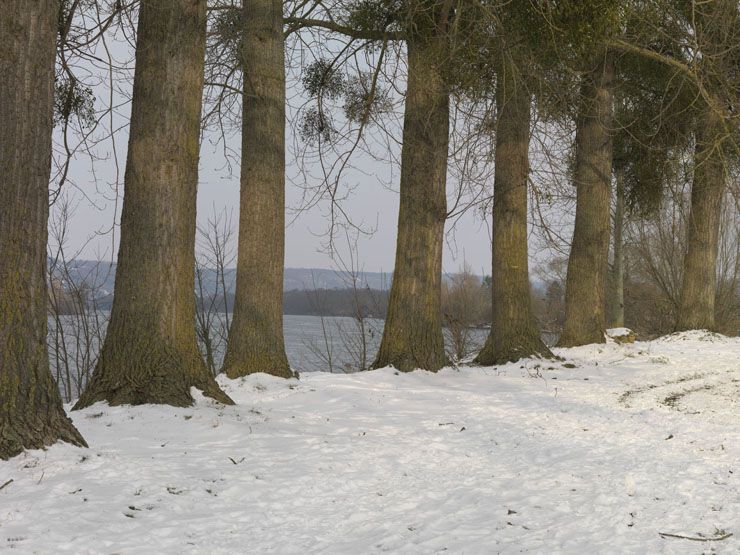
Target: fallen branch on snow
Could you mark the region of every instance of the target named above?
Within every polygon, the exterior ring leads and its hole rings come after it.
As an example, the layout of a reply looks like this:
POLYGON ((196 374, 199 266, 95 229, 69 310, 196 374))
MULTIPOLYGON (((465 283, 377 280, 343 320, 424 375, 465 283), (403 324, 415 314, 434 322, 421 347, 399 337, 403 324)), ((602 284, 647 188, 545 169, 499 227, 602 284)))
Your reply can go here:
POLYGON ((725 533, 724 531, 720 531, 717 536, 711 537, 695 537, 676 534, 659 532, 659 535, 664 538, 673 538, 684 539, 694 541, 706 542, 715 541, 721 541, 729 538, 734 535, 731 533, 725 533))

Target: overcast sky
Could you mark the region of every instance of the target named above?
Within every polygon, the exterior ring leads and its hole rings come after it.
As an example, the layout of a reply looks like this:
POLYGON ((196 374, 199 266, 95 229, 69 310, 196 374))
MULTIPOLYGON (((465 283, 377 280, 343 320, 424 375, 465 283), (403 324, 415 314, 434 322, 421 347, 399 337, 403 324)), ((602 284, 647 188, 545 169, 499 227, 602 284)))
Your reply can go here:
MULTIPOLYGON (((81 248, 80 258, 110 258, 112 250, 117 249, 118 230, 110 231, 111 223, 119 218, 123 192, 119 189, 117 204, 115 190, 110 184, 115 181, 115 164, 109 147, 103 153, 109 159, 96 161, 92 172, 88 161, 84 156, 73 165, 70 175, 76 186, 66 188, 74 210, 69 222, 68 251, 73 252, 81 248)), ((356 255, 366 271, 391 271, 394 263, 399 198, 397 192, 388 188, 383 180, 353 171, 347 178, 356 187, 342 205, 353 221, 370 233, 359 235, 356 255)), ((334 263, 326 251, 329 203, 323 202, 307 210, 296 212, 302 205, 302 190, 298 185, 287 183, 287 218, 285 263, 287 267, 333 268, 334 263)), ((202 148, 198 198, 198 216, 201 224, 216 212, 232 212, 234 228, 238 225, 239 193, 239 168, 234 166, 232 175, 225 169, 223 156, 208 144, 202 148)), ((445 271, 453 272, 467 260, 476 273, 490 273, 491 254, 488 223, 483 221, 480 210, 473 210, 457 221, 454 228, 448 223, 444 261, 445 271)), ((382 162, 365 162, 366 173, 389 173, 382 162)), ((120 156, 125 156, 126 135, 119 131, 117 139, 120 156)), ((347 243, 344 235, 339 235, 337 242, 344 256, 347 243)), ((122 181, 124 162, 119 160, 122 181)), ((297 174, 295 167, 289 167, 288 173, 297 174)), ((398 187, 396 171, 393 187, 398 187)))

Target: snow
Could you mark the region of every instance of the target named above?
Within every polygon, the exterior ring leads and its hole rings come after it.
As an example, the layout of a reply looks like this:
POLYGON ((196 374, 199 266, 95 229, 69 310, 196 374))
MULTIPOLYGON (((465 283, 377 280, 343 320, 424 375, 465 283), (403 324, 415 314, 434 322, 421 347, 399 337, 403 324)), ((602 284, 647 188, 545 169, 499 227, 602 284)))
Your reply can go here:
POLYGON ((606 330, 606 335, 609 337, 613 337, 617 336, 618 337, 628 335, 634 333, 631 329, 623 327, 616 328, 610 328, 606 330))
POLYGON ((355 375, 305 374, 298 380, 285 381, 260 374, 236 381, 219 380, 238 405, 225 408, 199 396, 196 406, 182 409, 156 406, 112 407, 102 404, 70 414, 92 448, 80 449, 61 444, 0 463, 0 484, 14 480, 0 491, 0 549, 15 553, 480 553, 738 553, 740 544, 740 340, 691 331, 650 342, 596 345, 557 351, 564 361, 530 361, 491 368, 468 368, 400 374, 389 368, 355 375), (722 531, 735 534, 721 541, 699 542, 659 534, 714 536, 722 531))

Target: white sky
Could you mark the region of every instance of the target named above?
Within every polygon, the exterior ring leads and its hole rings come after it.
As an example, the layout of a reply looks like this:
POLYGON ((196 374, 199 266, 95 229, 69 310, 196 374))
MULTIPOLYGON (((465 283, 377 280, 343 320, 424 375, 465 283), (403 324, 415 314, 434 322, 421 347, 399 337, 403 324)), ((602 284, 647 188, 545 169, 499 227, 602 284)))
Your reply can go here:
MULTIPOLYGON (((80 250, 78 258, 110 258, 112 249, 117 249, 118 230, 110 231, 111 223, 120 217, 123 190, 118 191, 118 203, 113 185, 116 169, 109 147, 103 153, 109 159, 96 161, 92 172, 88 161, 83 156, 72 165, 70 177, 77 187, 67 187, 66 192, 74 209, 68 225, 68 248, 71 253, 80 250)), ((391 271, 394 263, 399 196, 374 177, 356 173, 348 179, 357 186, 342 205, 353 221, 372 231, 358 239, 357 258, 366 271, 391 271)), ((301 206, 302 189, 289 182, 286 187, 287 217, 285 265, 289 267, 332 268, 334 263, 326 251, 327 212, 329 205, 325 202, 297 214, 295 210, 301 206)), ((198 217, 201 224, 216 212, 233 211, 233 226, 238 225, 239 189, 238 167, 233 168, 233 176, 224 167, 223 157, 209 145, 204 145, 201 154, 198 200, 198 217)), ((445 271, 454 271, 466 260, 477 273, 490 273, 490 240, 487 222, 482 221, 479 210, 469 212, 456 222, 454 229, 448 224, 444 261, 445 271)), ((120 131, 117 137, 119 156, 125 156, 126 134, 120 131)), ((375 162, 366 169, 385 174, 382 162, 375 162)), ((341 235, 336 242, 345 251, 346 239, 341 235)), ((119 160, 121 184, 125 161, 119 160)), ((295 165, 289 165, 288 174, 296 174, 295 165)), ((393 186, 398 187, 397 171, 393 186)))

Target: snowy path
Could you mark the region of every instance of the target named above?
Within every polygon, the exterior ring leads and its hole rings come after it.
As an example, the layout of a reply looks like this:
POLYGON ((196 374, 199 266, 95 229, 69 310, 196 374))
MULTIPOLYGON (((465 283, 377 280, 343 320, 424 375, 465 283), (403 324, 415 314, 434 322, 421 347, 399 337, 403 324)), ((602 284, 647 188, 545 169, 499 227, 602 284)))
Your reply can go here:
POLYGON ((532 361, 495 368, 448 369, 436 375, 420 372, 404 375, 388 369, 356 375, 305 374, 300 381, 284 382, 261 374, 238 382, 221 381, 238 404, 224 409, 202 398, 194 408, 93 406, 72 416, 92 447, 88 451, 60 445, 0 463, 0 485, 13 479, 0 493, 0 549, 16 553, 467 553, 739 553, 740 541, 740 341, 694 332, 647 343, 593 346, 558 351, 567 360, 555 363, 532 361), (685 535, 714 534, 718 529, 735 535, 720 542, 704 542, 659 537, 659 531, 685 535))

